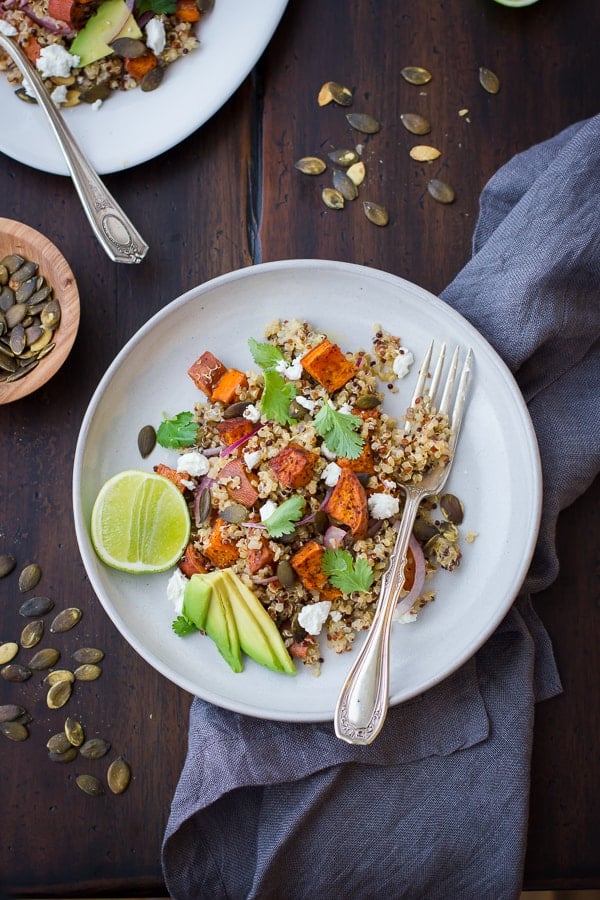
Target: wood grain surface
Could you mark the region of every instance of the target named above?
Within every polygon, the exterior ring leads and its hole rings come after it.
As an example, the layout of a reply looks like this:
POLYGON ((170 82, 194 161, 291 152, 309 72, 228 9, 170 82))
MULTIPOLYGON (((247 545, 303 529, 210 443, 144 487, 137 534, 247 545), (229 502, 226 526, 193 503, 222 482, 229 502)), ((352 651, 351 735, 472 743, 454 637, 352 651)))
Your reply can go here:
MULTIPOLYGON (((182 292, 215 276, 260 261, 302 257, 338 259, 385 269, 439 294, 468 260, 480 191, 492 174, 515 154, 598 111, 597 47, 600 15, 598 0, 548 0, 514 11, 490 0, 355 0, 291 0, 275 36, 253 72, 226 105, 196 133, 157 159, 104 180, 152 248, 139 267, 112 264, 94 239, 69 179, 38 172, 0 154, 0 215, 27 223, 47 236, 64 253, 76 276, 81 302, 81 321, 74 347, 60 371, 36 393, 0 408, 0 552, 14 554, 18 568, 0 582, 0 641, 17 640, 24 622, 19 613, 18 569, 34 559, 44 572, 36 592, 54 598, 57 609, 74 604, 84 611, 77 630, 54 638, 65 665, 76 646, 92 645, 106 650, 101 678, 78 686, 64 714, 80 716, 88 734, 111 741, 110 754, 87 769, 100 775, 109 760, 121 754, 132 764, 133 781, 123 796, 86 797, 73 786, 81 767, 48 762, 45 743, 64 721, 61 711, 47 710, 41 677, 16 685, 0 680, 0 703, 20 703, 31 713, 30 738, 21 744, 0 738, 2 825, 0 831, 0 893, 9 897, 164 896, 159 851, 172 797, 185 756, 189 696, 157 674, 122 639, 94 597, 78 555, 71 508, 71 468, 79 426, 95 386, 118 351, 147 319, 182 292), (320 198, 321 180, 299 174, 294 161, 361 140, 367 169, 368 197, 389 209, 390 225, 380 229, 367 221, 358 201, 339 212, 325 210, 320 198), (332 78, 355 91, 354 111, 368 112, 383 123, 380 133, 363 139, 349 129, 343 108, 316 104, 320 84, 332 78), (398 121, 402 112, 418 112, 431 119, 431 135, 415 141, 398 121), (452 183, 458 199, 450 206, 437 205, 425 190, 431 175, 452 183), (398 74, 404 65, 427 66, 434 78, 424 89, 407 84, 398 74), (431 166, 414 162, 407 154, 413 143, 431 143, 443 152, 431 166), (477 80, 481 65, 496 71, 502 83, 498 95, 486 94, 477 80)), ((594 806, 598 796, 597 748, 600 738, 598 703, 598 483, 561 516, 558 537, 561 577, 534 602, 553 639, 566 691, 537 709, 525 886, 532 889, 600 886, 594 806)))

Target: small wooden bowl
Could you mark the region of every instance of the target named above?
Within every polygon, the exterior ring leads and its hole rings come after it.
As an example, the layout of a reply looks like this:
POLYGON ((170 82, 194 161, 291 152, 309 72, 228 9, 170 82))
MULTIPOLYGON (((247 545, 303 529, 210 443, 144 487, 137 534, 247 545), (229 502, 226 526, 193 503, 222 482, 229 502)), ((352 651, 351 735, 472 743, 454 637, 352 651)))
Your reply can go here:
POLYGON ((0 404, 5 404, 24 397, 38 389, 56 373, 67 357, 72 347, 79 327, 80 307, 78 288, 71 268, 58 249, 43 235, 25 224, 0 217, 0 260, 10 254, 15 253, 39 265, 38 272, 53 289, 53 296, 60 302, 61 318, 54 335, 55 348, 42 358, 36 367, 22 377, 12 382, 0 381, 0 404))

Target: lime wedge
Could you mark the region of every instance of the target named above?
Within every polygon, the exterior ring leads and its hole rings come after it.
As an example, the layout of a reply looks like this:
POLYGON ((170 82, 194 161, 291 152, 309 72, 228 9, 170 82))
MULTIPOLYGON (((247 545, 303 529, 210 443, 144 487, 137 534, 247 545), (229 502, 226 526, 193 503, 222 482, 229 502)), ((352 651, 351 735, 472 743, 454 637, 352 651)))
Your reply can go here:
POLYGON ((102 486, 93 507, 91 521, 91 538, 96 553, 106 565, 124 572, 139 574, 165 571, 175 565, 180 558, 188 542, 190 533, 190 516, 186 500, 178 488, 166 478, 158 474, 135 470, 126 470, 115 475, 102 486))

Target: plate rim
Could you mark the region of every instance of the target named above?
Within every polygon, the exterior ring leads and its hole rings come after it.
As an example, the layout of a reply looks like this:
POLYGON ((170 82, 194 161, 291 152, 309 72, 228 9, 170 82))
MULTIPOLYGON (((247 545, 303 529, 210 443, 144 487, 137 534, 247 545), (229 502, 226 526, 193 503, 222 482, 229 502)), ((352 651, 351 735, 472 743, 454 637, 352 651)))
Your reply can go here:
POLYGON ((250 708, 248 703, 222 698, 209 689, 199 694, 191 679, 176 676, 170 669, 168 675, 152 662, 142 644, 122 622, 116 609, 107 607, 93 573, 88 571, 82 551, 81 536, 87 529, 77 501, 81 491, 81 460, 85 447, 85 439, 106 388, 133 348, 176 310, 225 284, 268 273, 310 267, 323 271, 345 270, 358 276, 387 281, 403 289, 420 294, 446 314, 460 322, 461 327, 486 349, 489 359, 497 368, 508 388, 526 439, 523 443, 527 448, 527 460, 531 470, 532 502, 530 509, 531 525, 526 546, 510 583, 509 599, 494 610, 477 636, 454 660, 451 668, 433 674, 411 691, 391 694, 390 706, 396 706, 424 693, 451 675, 472 658, 496 629, 513 604, 525 579, 534 553, 540 526, 543 498, 541 461, 536 433, 524 398, 510 369, 487 339, 460 313, 439 297, 400 276, 364 265, 334 260, 312 259, 281 259, 240 268, 217 276, 187 290, 159 310, 134 333, 111 362, 91 397, 82 421, 76 444, 73 465, 73 508, 78 549, 92 587, 101 606, 131 647, 163 677, 190 693, 225 709, 265 720, 300 722, 325 722, 333 720, 334 711, 324 714, 291 710, 286 714, 277 709, 270 713, 262 707, 250 708))

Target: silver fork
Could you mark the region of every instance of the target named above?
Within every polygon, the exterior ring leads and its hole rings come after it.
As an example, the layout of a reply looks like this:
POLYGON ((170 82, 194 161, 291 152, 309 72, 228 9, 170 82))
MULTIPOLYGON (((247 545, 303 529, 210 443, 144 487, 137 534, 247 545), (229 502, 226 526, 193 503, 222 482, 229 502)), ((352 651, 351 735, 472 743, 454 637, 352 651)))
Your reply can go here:
MULTIPOLYGON (((394 610, 403 585, 408 544, 420 503, 426 497, 439 493, 445 484, 451 469, 465 409, 473 361, 473 353, 471 349, 467 353, 458 382, 455 401, 450 414, 450 407, 458 374, 459 348, 454 351, 438 407, 436 403, 442 377, 447 345, 442 345, 430 383, 427 385, 434 344, 432 341, 421 365, 411 404, 413 408, 418 398, 440 413, 448 414, 451 431, 449 442, 449 461, 430 470, 419 484, 403 484, 406 500, 394 548, 391 554, 389 568, 384 574, 372 624, 362 647, 342 688, 336 707, 334 721, 336 735, 351 744, 370 744, 378 735, 384 723, 389 703, 389 649, 394 610)), ((405 422, 405 431, 410 433, 411 423, 408 417, 405 422)))

